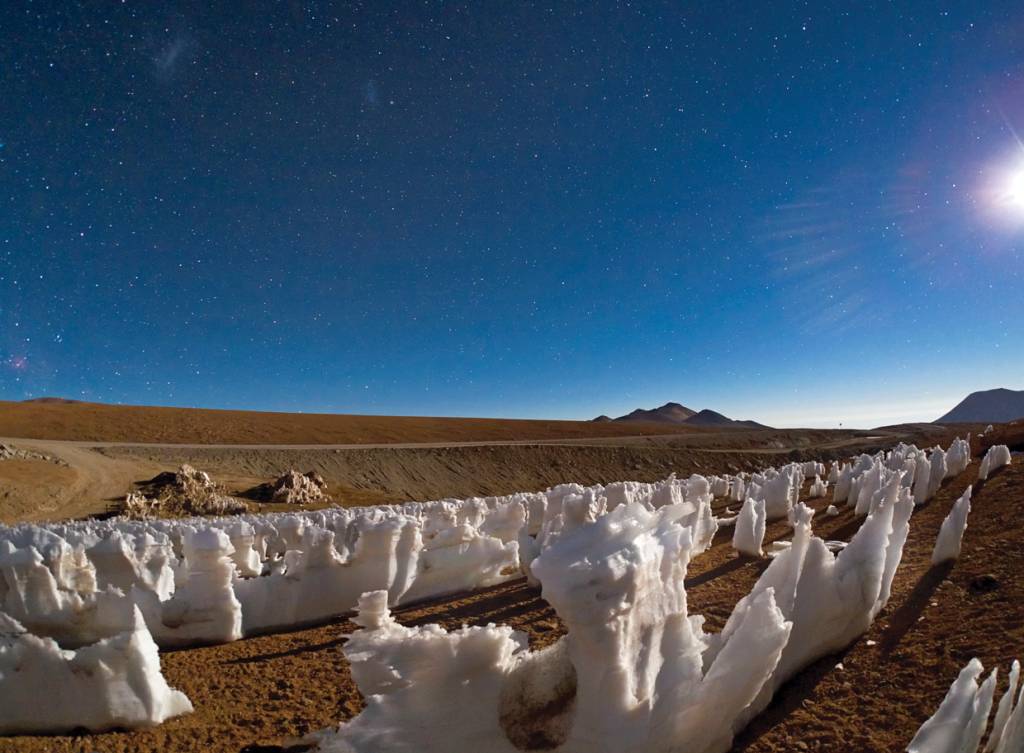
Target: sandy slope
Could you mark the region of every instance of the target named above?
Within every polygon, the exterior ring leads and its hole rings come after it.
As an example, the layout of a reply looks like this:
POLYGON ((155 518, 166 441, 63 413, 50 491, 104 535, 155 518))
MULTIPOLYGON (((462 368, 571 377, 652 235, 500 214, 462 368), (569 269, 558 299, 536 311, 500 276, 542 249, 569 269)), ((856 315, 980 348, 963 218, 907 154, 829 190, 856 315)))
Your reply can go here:
POLYGON ((681 474, 721 470, 750 470, 793 458, 829 458, 890 445, 903 438, 921 443, 938 441, 945 431, 938 428, 935 436, 895 434, 864 436, 860 433, 798 430, 774 431, 710 431, 697 434, 563 440, 461 443, 447 446, 434 443, 366 446, 210 445, 140 445, 11 439, 0 441, 58 459, 67 465, 41 461, 0 461, 0 522, 32 521, 103 513, 137 483, 187 462, 208 472, 238 495, 292 468, 318 471, 327 480, 336 503, 347 505, 499 494, 541 489, 569 480, 588 484, 626 479, 654 481, 674 472, 681 474))
POLYGON ((340 415, 126 406, 86 403, 0 402, 0 436, 46 439, 139 443, 227 444, 389 444, 398 443, 535 440, 698 432, 702 429, 659 423, 611 424, 582 421, 524 420, 466 418, 340 415))
POLYGON ((900 439, 931 445, 948 432, 941 427, 894 427, 874 432, 807 430, 743 430, 661 424, 295 414, 124 406, 58 402, 0 403, 0 441, 62 460, 64 465, 40 461, 0 461, 0 522, 32 521, 103 513, 138 483, 187 462, 209 472, 233 493, 242 493, 290 469, 319 471, 327 480, 337 503, 346 505, 497 494, 539 489, 568 480, 590 483, 627 479, 654 481, 673 471, 688 474, 718 467, 734 470, 760 467, 785 457, 833 457, 893 444, 900 439))
POLYGON ((0 523, 47 520, 103 513, 113 500, 122 499, 134 482, 155 475, 163 466, 144 460, 112 458, 88 448, 71 444, 22 442, 13 443, 19 449, 35 450, 63 462, 61 464, 46 460, 14 460, 0 461, 0 523))

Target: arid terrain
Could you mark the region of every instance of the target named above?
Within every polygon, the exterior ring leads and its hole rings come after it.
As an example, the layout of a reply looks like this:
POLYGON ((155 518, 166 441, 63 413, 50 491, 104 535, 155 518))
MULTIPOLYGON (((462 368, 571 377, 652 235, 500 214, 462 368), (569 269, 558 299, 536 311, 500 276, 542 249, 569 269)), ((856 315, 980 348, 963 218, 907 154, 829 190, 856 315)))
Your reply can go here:
MULTIPOLYGON (((488 422, 489 439, 467 430, 473 444, 440 444, 447 419, 437 421, 430 446, 408 446, 424 439, 422 433, 396 434, 400 447, 286 447, 283 438, 309 443, 316 435, 275 418, 273 431, 248 416, 238 418, 240 444, 253 445, 270 436, 275 446, 226 446, 231 438, 187 416, 172 416, 164 426, 122 430, 107 438, 101 419, 78 428, 63 410, 82 416, 74 406, 46 405, 50 425, 36 433, 47 438, 0 440, 43 457, 0 461, 0 519, 9 522, 99 513, 138 482, 186 461, 206 470, 238 492, 293 466, 323 473, 343 505, 538 489, 563 481, 655 480, 671 473, 723 473, 797 459, 838 458, 907 440, 922 446, 948 442, 956 432, 944 427, 908 426, 870 432, 692 430, 656 436, 600 436, 608 424, 593 424, 589 435, 551 437, 558 426, 538 438, 512 433, 511 422, 488 422), (217 446, 201 446, 196 436, 215 438, 217 446), (78 441, 55 441, 58 431, 78 441)), ((1024 550, 1020 546, 1024 525, 1018 512, 1024 503, 1024 468, 1017 462, 975 489, 974 504, 959 561, 932 568, 928 559, 940 524, 953 502, 977 476, 977 456, 965 472, 949 480, 929 503, 916 511, 890 603, 867 634, 842 653, 819 660, 782 688, 768 709, 739 736, 733 751, 893 751, 902 749, 935 708, 964 662, 976 655, 988 667, 1006 668, 1024 642, 1024 550)), ((0 737, 0 751, 281 751, 303 734, 352 718, 363 706, 341 649, 354 624, 342 618, 319 627, 246 639, 224 645, 163 652, 162 667, 169 682, 189 695, 196 712, 149 730, 73 736, 0 737)), ((395 614, 403 624, 508 624, 527 633, 534 648, 551 644, 565 629, 537 590, 518 580, 491 589, 399 609, 395 614)), ((710 629, 720 629, 737 600, 748 592, 768 561, 738 557, 730 545, 731 529, 721 530, 711 549, 691 562, 687 583, 691 612, 706 615, 710 629)), ((838 517, 817 519, 815 532, 827 539, 849 539, 859 523, 845 508, 838 517)), ((0 434, 8 435, 24 424, 8 417, 0 410, 0 434)), ((771 523, 765 541, 787 537, 788 525, 771 523)), ((342 429, 319 428, 335 439, 352 439, 342 429)), ((829 499, 808 502, 822 511, 829 499)))
POLYGON ((105 514, 138 484, 185 462, 210 473, 231 492, 241 494, 290 469, 318 471, 327 481, 336 504, 355 505, 540 490, 567 480, 587 484, 627 479, 654 481, 670 474, 748 470, 794 459, 833 459, 892 445, 901 440, 930 445, 951 434, 941 426, 913 425, 868 431, 714 429, 667 424, 345 416, 134 407, 78 403, 0 403, 0 441, 36 457, 0 461, 0 522, 8 523, 105 514))
POLYGON ((320 445, 472 442, 565 439, 678 433, 678 426, 662 423, 616 424, 609 426, 587 421, 527 420, 436 417, 373 416, 129 406, 54 400, 21 402, 0 402, 0 436, 127 443, 320 445))

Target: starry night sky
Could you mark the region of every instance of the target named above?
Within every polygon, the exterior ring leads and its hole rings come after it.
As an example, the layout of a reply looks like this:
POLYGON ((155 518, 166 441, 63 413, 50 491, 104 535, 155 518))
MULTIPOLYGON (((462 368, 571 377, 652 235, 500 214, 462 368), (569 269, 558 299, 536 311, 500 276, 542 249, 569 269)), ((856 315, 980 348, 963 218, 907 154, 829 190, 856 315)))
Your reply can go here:
POLYGON ((1024 160, 1014 129, 1024 129, 1024 9, 1019 2, 677 3, 252 3, 96 2, 11 2, 0 20, 0 400, 47 396, 142 404, 396 414, 587 418, 675 401, 774 424, 830 425, 935 418, 973 389, 1024 386, 1024 200, 1006 202, 1001 187, 1024 160))

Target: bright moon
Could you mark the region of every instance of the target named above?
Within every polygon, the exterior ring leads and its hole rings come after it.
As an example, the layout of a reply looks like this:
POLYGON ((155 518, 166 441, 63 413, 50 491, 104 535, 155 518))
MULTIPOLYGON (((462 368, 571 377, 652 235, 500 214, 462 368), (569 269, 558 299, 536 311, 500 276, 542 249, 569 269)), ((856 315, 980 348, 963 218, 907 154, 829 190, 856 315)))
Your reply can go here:
POLYGON ((1011 228, 1016 232, 1024 223, 1024 157, 1018 149, 1013 154, 1005 156, 1003 160, 993 164, 984 171, 979 193, 983 197, 982 210, 994 223, 1011 228))
POLYGON ((1024 165, 1019 165, 1006 176, 1002 199, 1005 206, 1017 212, 1024 213, 1024 165))

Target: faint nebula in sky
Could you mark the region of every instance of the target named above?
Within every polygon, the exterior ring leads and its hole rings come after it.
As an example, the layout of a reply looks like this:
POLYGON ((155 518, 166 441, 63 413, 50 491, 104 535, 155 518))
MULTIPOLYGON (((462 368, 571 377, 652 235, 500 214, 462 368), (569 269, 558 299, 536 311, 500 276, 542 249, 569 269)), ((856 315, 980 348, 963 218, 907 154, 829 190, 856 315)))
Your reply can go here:
POLYGON ((161 77, 170 78, 175 75, 180 65, 192 62, 195 58, 198 47, 194 39, 185 34, 178 34, 160 49, 152 59, 157 72, 161 77))
POLYGON ((371 107, 376 107, 379 100, 379 95, 377 86, 375 81, 370 80, 365 84, 364 95, 364 101, 371 107))

